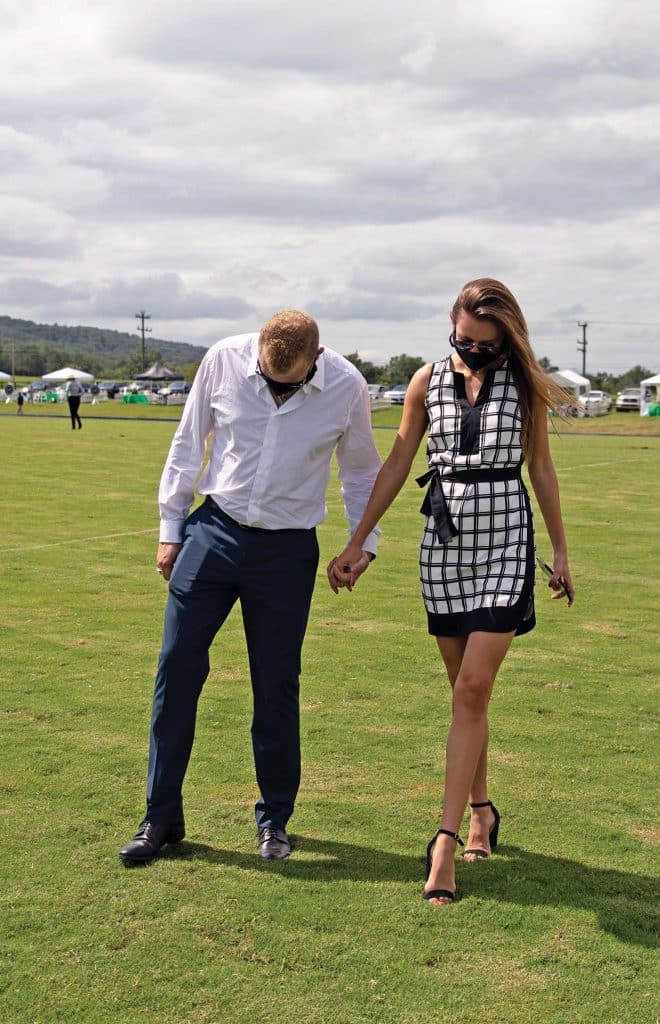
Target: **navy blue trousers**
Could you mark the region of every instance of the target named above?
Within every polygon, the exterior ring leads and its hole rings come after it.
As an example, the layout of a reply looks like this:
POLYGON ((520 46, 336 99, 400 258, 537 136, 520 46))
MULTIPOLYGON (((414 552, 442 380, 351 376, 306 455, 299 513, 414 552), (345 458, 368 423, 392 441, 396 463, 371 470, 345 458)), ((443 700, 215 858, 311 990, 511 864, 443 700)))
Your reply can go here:
POLYGON ((182 787, 193 743, 198 700, 209 671, 209 647, 235 602, 240 601, 248 652, 253 696, 252 742, 259 796, 254 810, 258 827, 284 828, 293 811, 300 780, 299 690, 301 652, 320 553, 314 529, 269 531, 242 528, 208 499, 186 521, 183 544, 171 576, 152 709, 147 786, 147 818, 152 822, 169 823, 183 819, 182 787))

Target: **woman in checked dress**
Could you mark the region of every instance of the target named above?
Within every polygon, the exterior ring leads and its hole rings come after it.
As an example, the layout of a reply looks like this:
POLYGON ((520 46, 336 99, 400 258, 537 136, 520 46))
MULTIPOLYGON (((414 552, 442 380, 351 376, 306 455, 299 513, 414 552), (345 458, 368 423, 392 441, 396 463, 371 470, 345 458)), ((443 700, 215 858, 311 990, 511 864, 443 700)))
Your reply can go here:
POLYGON ((429 486, 422 507, 426 520, 420 555, 420 575, 430 634, 435 637, 453 689, 452 720, 447 740, 444 800, 441 827, 428 845, 425 896, 436 907, 451 904, 456 897, 454 860, 459 828, 469 800, 471 815, 464 860, 473 861, 487 857, 497 845, 500 817, 487 792, 488 704, 497 672, 514 638, 534 628, 534 544, 531 505, 519 471, 524 460, 554 550, 550 585, 555 597, 567 597, 569 606, 574 598, 560 507, 558 485, 548 443, 546 409, 557 407, 566 397, 545 375, 532 353, 524 317, 513 294, 498 281, 484 277, 464 286, 452 309, 451 355, 416 372, 408 388, 400 427, 392 449, 377 478, 366 511, 347 548, 327 566, 331 588, 354 585, 360 573, 352 570, 363 554, 361 544, 395 498, 407 478, 422 437, 428 431, 427 451, 429 470, 418 482, 429 486))

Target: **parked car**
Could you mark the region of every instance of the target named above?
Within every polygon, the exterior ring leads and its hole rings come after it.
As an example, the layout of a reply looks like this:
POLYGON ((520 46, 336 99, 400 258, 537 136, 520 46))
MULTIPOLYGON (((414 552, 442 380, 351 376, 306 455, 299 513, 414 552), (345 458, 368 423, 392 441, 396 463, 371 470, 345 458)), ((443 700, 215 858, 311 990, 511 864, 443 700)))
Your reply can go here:
POLYGON ((404 404, 405 395, 407 390, 407 385, 401 384, 397 384, 390 389, 384 392, 382 397, 393 404, 404 404))
POLYGON ((166 397, 172 395, 184 395, 188 393, 191 387, 184 381, 171 381, 170 383, 158 390, 159 394, 166 397))
POLYGON ((102 381, 97 385, 99 393, 103 391, 107 394, 108 398, 115 398, 120 392, 122 386, 119 382, 113 381, 102 381))
POLYGON ((578 400, 583 409, 586 416, 594 416, 603 415, 609 412, 612 405, 612 401, 610 395, 606 392, 593 389, 586 394, 580 396, 578 400))
POLYGON ((373 401, 384 398, 384 396, 387 388, 383 385, 375 384, 368 384, 367 386, 369 394, 371 401, 373 401))
POLYGON ((616 411, 640 411, 640 407, 641 387, 629 387, 618 393, 616 400, 616 411))

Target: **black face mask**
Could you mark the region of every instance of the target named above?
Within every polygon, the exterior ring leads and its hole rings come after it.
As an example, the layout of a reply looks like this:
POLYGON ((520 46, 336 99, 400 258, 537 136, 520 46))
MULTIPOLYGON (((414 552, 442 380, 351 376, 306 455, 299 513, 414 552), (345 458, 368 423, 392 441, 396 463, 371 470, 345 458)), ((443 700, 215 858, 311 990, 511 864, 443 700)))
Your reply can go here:
POLYGON ((466 344, 461 344, 457 341, 455 329, 449 336, 449 341, 451 345, 457 352, 462 361, 473 371, 477 371, 483 368, 503 355, 504 351, 504 346, 496 342, 490 343, 481 343, 477 344, 477 350, 473 351, 474 343, 466 344))
POLYGON ((499 357, 490 353, 484 353, 470 349, 457 347, 456 350, 461 359, 471 370, 476 371, 480 370, 499 357))
POLYGON ((267 383, 274 395, 280 397, 293 391, 299 390, 312 380, 317 370, 317 364, 315 360, 306 376, 303 380, 296 382, 284 382, 275 380, 266 374, 262 369, 258 361, 257 363, 257 371, 267 383))

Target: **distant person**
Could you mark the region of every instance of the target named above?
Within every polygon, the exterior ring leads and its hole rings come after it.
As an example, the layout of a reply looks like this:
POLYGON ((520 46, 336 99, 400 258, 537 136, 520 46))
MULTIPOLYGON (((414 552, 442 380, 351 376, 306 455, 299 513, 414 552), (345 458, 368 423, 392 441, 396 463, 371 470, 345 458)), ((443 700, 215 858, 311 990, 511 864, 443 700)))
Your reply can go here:
MULTIPOLYGON (((161 527, 156 569, 170 582, 162 644, 153 697, 145 816, 136 835, 118 854, 128 866, 153 860, 164 844, 180 842, 185 833, 182 788, 193 742, 198 698, 209 671, 209 647, 236 601, 240 602, 248 651, 253 697, 252 741, 259 795, 255 808, 259 855, 266 860, 283 859, 292 850, 286 830, 300 782, 299 693, 301 654, 318 562, 317 525, 323 521, 332 454, 336 453, 346 514, 353 529, 357 526, 381 464, 371 433, 369 395, 364 377, 338 353, 319 347, 319 330, 313 319, 299 311, 283 311, 273 316, 258 333, 230 337, 214 345, 205 356, 195 377, 161 477, 159 496, 161 527), (209 460, 196 488, 206 500, 189 514, 209 439, 209 460)), ((376 553, 376 532, 363 539, 363 550, 353 569, 357 577, 376 553)))
POLYGON ((17 415, 23 415, 23 407, 25 399, 23 392, 20 389, 17 393, 17 415))
POLYGON ((640 416, 649 416, 649 407, 653 401, 653 392, 651 388, 647 386, 640 387, 640 416))
POLYGON ((84 393, 84 389, 81 383, 74 376, 68 378, 65 390, 71 418, 72 429, 76 430, 76 423, 79 429, 82 429, 82 422, 79 413, 79 409, 81 398, 84 393))
POLYGON ((533 355, 523 314, 512 293, 500 282, 487 278, 469 282, 461 291, 451 311, 451 354, 417 371, 407 391, 400 427, 391 452, 378 475, 367 509, 347 548, 327 567, 332 590, 355 583, 363 557, 364 542, 405 483, 422 437, 428 431, 427 452, 429 471, 417 483, 430 485, 422 507, 426 520, 420 554, 420 575, 430 634, 435 636, 453 690, 452 719, 447 742, 442 825, 428 845, 425 898, 438 907, 455 900, 455 848, 463 843, 458 833, 469 800, 471 813, 465 860, 472 862, 488 857, 496 846, 501 816, 489 798, 487 784, 488 706, 495 678, 514 637, 530 631, 535 625, 533 593, 535 562, 532 510, 520 472, 524 460, 554 550, 549 582, 555 597, 574 599, 556 477, 547 437, 547 410, 566 398, 546 376, 533 355))

